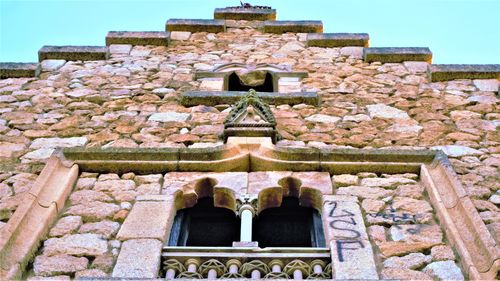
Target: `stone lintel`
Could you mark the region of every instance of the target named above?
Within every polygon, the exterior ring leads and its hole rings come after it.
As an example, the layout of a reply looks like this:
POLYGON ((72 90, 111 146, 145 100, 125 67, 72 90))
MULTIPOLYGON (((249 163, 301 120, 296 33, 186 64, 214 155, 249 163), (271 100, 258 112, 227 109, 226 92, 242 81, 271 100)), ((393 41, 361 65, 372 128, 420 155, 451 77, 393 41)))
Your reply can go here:
POLYGON ((376 62, 374 61, 385 63, 400 63, 406 61, 424 61, 430 63, 432 62, 432 53, 429 48, 425 47, 374 47, 370 48, 365 48, 363 54, 364 60, 367 62, 376 62))
POLYGON ((40 62, 47 59, 59 59, 71 61, 80 60, 84 61, 91 60, 105 60, 109 58, 109 54, 108 47, 104 46, 43 46, 38 52, 39 60, 40 62))
POLYGON ((280 34, 288 32, 297 33, 323 33, 323 25, 322 21, 264 21, 264 32, 269 33, 275 33, 280 34))
POLYGON ((171 220, 175 214, 175 209, 172 201, 137 201, 134 205, 130 213, 122 225, 117 235, 117 239, 121 240, 138 239, 157 239, 160 241, 164 241, 168 230, 169 220, 171 220))
POLYGON ((32 77, 36 77, 40 74, 41 68, 38 63, 18 63, 6 62, 2 62, 0 65, 0 79, 13 78, 32 77))
POLYGON ((109 31, 106 37, 106 45, 108 46, 112 44, 119 44, 142 45, 146 45, 167 46, 169 42, 170 36, 170 32, 158 31, 145 31, 141 32, 123 31, 109 31))
MULTIPOLYGON (((162 244, 159 240, 153 239, 135 239, 126 241, 122 244, 120 252, 115 266, 112 273, 112 278, 157 278, 160 267, 162 244)), ((161 216, 161 214, 156 214, 157 216, 161 216)))
POLYGON ((433 64, 428 68, 429 76, 432 82, 443 81, 447 81, 457 79, 496 79, 500 80, 500 64, 433 64))
MULTIPOLYGON (((187 92, 182 94, 181 100, 181 104, 185 106, 207 105, 212 106, 220 104, 233 104, 240 100, 247 92, 227 91, 220 91, 208 92, 194 91, 192 92, 187 92)), ((272 92, 259 92, 258 95, 266 103, 275 105, 286 104, 292 105, 304 103, 304 104, 317 105, 319 104, 319 97, 317 93, 313 92, 282 93, 272 92)))
POLYGON ((233 7, 229 7, 227 8, 216 8, 214 11, 214 19, 223 19, 236 20, 259 21, 272 20, 276 20, 276 10, 274 9, 245 8, 233 7))
MULTIPOLYGON (((222 72, 202 71, 198 71, 196 72, 195 73, 195 80, 201 79, 204 78, 224 78, 233 72, 222 72)), ((274 72, 273 74, 279 78, 286 77, 296 77, 301 79, 309 77, 308 76, 308 72, 292 72, 284 71, 282 72, 274 72)))
POLYGON ((368 47, 369 43, 369 35, 366 33, 309 33, 307 36, 307 45, 310 47, 340 47, 353 46, 368 47))
POLYGON ((224 20, 195 19, 169 19, 166 24, 166 31, 176 31, 199 32, 207 32, 212 33, 225 32, 226 28, 224 20))

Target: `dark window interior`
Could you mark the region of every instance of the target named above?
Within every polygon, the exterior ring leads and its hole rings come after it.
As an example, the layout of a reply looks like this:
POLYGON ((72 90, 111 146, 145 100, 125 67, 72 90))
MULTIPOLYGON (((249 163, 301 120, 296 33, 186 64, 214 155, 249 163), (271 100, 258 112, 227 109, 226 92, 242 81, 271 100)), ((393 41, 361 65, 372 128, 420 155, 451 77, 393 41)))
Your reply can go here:
POLYGON ((239 241, 240 231, 240 220, 233 211, 223 208, 214 207, 213 197, 199 199, 196 205, 191 208, 184 209, 177 212, 172 229, 169 241, 169 246, 232 246, 233 241, 239 241))
POLYGON ((251 89, 253 89, 258 92, 274 92, 272 75, 268 72, 266 75, 265 81, 262 85, 256 86, 249 86, 241 84, 240 80, 237 75, 237 74, 233 72, 233 73, 229 75, 228 82, 228 91, 248 91, 251 89))
POLYGON ((259 247, 324 247, 325 245, 323 229, 320 215, 315 209, 306 207, 300 207, 298 198, 290 197, 284 197, 280 207, 270 208, 263 211, 254 219, 252 236, 254 241, 258 241, 259 247))

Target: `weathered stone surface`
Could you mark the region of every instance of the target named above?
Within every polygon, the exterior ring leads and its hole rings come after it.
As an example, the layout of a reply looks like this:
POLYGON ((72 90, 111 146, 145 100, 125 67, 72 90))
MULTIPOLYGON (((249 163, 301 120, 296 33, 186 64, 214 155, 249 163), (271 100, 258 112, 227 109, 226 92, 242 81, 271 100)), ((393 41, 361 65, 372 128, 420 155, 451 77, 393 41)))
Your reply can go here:
POLYGON ((407 178, 401 177, 392 177, 388 178, 366 178, 361 180, 360 185, 370 187, 379 187, 390 188, 392 189, 404 184, 411 184, 416 183, 415 181, 407 178))
POLYGON ((40 72, 40 65, 37 63, 20 63, 2 62, 0 65, 0 79, 10 78, 29 77, 37 77, 40 72))
POLYGON ((75 275, 75 279, 81 279, 94 278, 107 277, 108 275, 104 272, 98 269, 87 269, 77 272, 75 275))
POLYGON ((439 245, 432 248, 431 251, 432 260, 435 261, 450 260, 454 260, 455 256, 451 247, 446 245, 439 245))
POLYGON ((61 238, 51 238, 45 241, 43 251, 45 255, 52 256, 54 255, 65 254, 77 256, 96 256, 104 254, 108 251, 108 246, 105 240, 102 240, 98 235, 94 234, 75 234, 73 235, 68 235, 61 238))
POLYGON ((106 37, 106 45, 117 44, 143 45, 167 46, 169 41, 169 32, 153 31, 145 31, 141 32, 129 31, 109 31, 106 37))
POLYGON ((45 60, 41 62, 41 67, 43 71, 55 71, 62 67, 66 62, 65 60, 54 60, 48 59, 50 60, 45 60))
POLYGON ((7 158, 16 157, 20 155, 26 148, 26 145, 22 144, 11 143, 5 142, 0 142, 0 158, 7 158))
POLYGON ((33 265, 34 271, 36 275, 47 276, 51 276, 63 274, 70 274, 82 270, 86 269, 88 265, 88 260, 84 257, 75 257, 67 255, 56 255, 51 257, 45 256, 38 256, 36 257, 33 265))
POLYGON ((446 81, 456 79, 500 79, 500 65, 491 64, 487 65, 457 64, 434 64, 430 66, 429 71, 432 82, 441 81, 446 81))
POLYGON ((459 267, 455 263, 454 261, 438 261, 430 264, 426 266, 423 270, 423 272, 441 280, 463 280, 465 279, 459 267))
POLYGON ((181 41, 188 40, 190 38, 191 34, 191 32, 183 31, 172 31, 171 33, 170 31, 170 36, 171 40, 177 40, 181 41))
POLYGON ((423 225, 418 224, 414 225, 405 225, 402 224, 398 225, 394 225, 389 229, 392 241, 418 242, 442 243, 443 239, 443 234, 439 226, 439 225, 423 225))
POLYGON ((130 53, 132 49, 132 45, 130 44, 113 44, 109 46, 109 50, 111 54, 128 54, 130 53))
POLYGON ((111 203, 105 203, 97 201, 93 201, 85 204, 74 205, 67 209, 65 214, 80 216, 82 217, 84 221, 95 221, 113 217, 114 214, 120 209, 118 205, 111 203))
POLYGON ((126 240, 123 244, 115 266, 113 270, 112 277, 119 278, 156 278, 160 267, 160 263, 162 243, 159 240, 151 239, 126 240))
POLYGON ((52 227, 50 231, 49 236, 53 237, 62 236, 69 234, 75 233, 81 225, 82 221, 81 217, 77 216, 69 216, 61 218, 57 221, 56 225, 52 227))
POLYGON ((216 8, 214 11, 214 19, 237 20, 253 21, 276 20, 276 10, 274 9, 245 8, 236 7, 238 8, 230 7, 225 8, 216 8))
POLYGON ((264 21, 264 32, 271 33, 275 33, 279 34, 288 32, 301 33, 323 33, 323 25, 321 21, 264 21))
POLYGON ((384 63, 400 63, 406 61, 422 61, 430 63, 432 62, 432 54, 429 48, 420 48, 412 47, 414 48, 398 47, 379 47, 375 48, 374 47, 370 48, 364 48, 364 60, 368 62, 372 62, 376 61, 384 63))
POLYGON ((477 80, 473 80, 474 85, 481 91, 498 91, 500 85, 500 81, 499 81, 496 79, 479 79, 477 80))
POLYGON ((225 21, 223 20, 218 20, 196 19, 169 19, 166 24, 166 30, 171 32, 173 31, 196 32, 209 32, 214 33, 223 32, 226 30, 225 21))
POLYGON ((392 207, 397 210, 401 210, 408 213, 413 214, 418 214, 432 211, 432 207, 430 205, 427 201, 404 197, 395 197, 393 202, 392 207))
POLYGON ((381 272, 381 276, 383 279, 398 280, 433 280, 433 278, 426 274, 419 271, 402 268, 384 268, 381 272))
POLYGON ((93 268, 101 270, 106 273, 110 272, 113 268, 115 259, 112 254, 108 253, 109 254, 99 255, 101 256, 96 256, 90 267, 91 268, 93 268))
POLYGON ((164 112, 160 113, 155 113, 150 116, 148 120, 150 121, 167 122, 181 122, 186 121, 191 117, 190 114, 186 113, 168 112, 164 112))
POLYGON ((103 221, 92 223, 87 223, 81 226, 79 230, 80 233, 91 233, 100 235, 101 237, 105 239, 109 239, 117 233, 119 228, 120 228, 120 224, 119 223, 107 220, 103 220, 103 221))
POLYGON ((373 105, 368 105, 366 106, 370 117, 373 118, 394 119, 409 119, 409 117, 407 113, 406 112, 396 108, 388 106, 384 104, 371 104, 373 105))
POLYGON ((307 45, 313 47, 336 47, 355 46, 368 47, 369 35, 365 33, 308 33, 307 36, 307 45))
POLYGON ((342 195, 347 195, 356 196, 361 198, 378 199, 386 197, 392 195, 393 193, 392 191, 383 189, 383 188, 372 187, 358 186, 350 186, 346 187, 341 187, 337 189, 337 193, 335 194, 342 195))
POLYGON ((70 196, 70 201, 72 205, 83 204, 95 201, 106 202, 112 202, 113 198, 107 195, 106 193, 98 191, 92 190, 80 190, 73 192, 70 196))
POLYGON ((432 258, 421 253, 412 253, 405 256, 399 257, 391 257, 387 259, 383 262, 384 267, 389 268, 400 268, 417 269, 422 267, 426 264, 430 262, 432 258))
POLYGON ((414 74, 421 73, 426 73, 429 66, 429 63, 425 62, 411 61, 406 61, 403 63, 407 70, 414 74))
POLYGON ((31 145, 30 144, 30 149, 39 149, 43 148, 45 149, 63 147, 74 147, 83 146, 88 143, 88 139, 85 137, 72 137, 70 138, 39 138, 33 141, 31 145))
POLYGON ((466 146, 454 145, 448 145, 444 146, 434 146, 430 149, 439 150, 441 150, 446 154, 451 157, 459 157, 469 155, 480 155, 484 154, 483 152, 466 146))
POLYGON ((105 60, 109 57, 108 48, 99 46, 43 46, 38 52, 38 56, 40 62, 47 59, 55 59, 71 61, 74 60, 105 60))
POLYGON ((436 245, 436 243, 426 242, 420 242, 410 243, 391 241, 386 242, 382 242, 378 244, 380 250, 383 257, 402 256, 411 253, 416 253, 421 252, 430 248, 436 245))
MULTIPOLYGON (((181 103, 185 106, 206 105, 213 106, 221 104, 234 104, 244 96, 247 92, 225 91, 218 92, 202 91, 189 91, 182 94, 181 99, 181 103)), ((319 102, 319 95, 315 92, 309 92, 287 93, 286 94, 273 92, 259 92, 258 95, 266 103, 278 105, 284 104, 293 105, 302 104, 317 105, 319 102)))
POLYGON ((23 161, 28 163, 30 162, 34 162, 48 159, 52 154, 53 154, 54 150, 53 148, 43 148, 27 153, 21 157, 23 161))
POLYGON ((333 183, 335 187, 350 186, 354 186, 358 184, 358 182, 359 178, 357 176, 348 174, 345 174, 341 175, 334 175, 332 178, 333 183))
POLYGON ((304 119, 311 122, 319 123, 334 124, 341 120, 341 118, 340 117, 332 116, 321 114, 314 114, 304 119))

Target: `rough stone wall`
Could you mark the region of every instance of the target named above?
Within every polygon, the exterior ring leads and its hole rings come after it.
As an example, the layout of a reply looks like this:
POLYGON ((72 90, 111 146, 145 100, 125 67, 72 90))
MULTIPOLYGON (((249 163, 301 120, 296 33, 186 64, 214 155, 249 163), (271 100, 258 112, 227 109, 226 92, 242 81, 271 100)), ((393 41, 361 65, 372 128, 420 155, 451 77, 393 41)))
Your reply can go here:
POLYGON ((197 90, 200 83, 193 80, 195 70, 206 70, 215 65, 230 62, 288 64, 295 71, 307 71, 310 77, 303 80, 306 90, 317 90, 322 100, 321 107, 304 105, 272 107, 283 140, 278 145, 309 146, 338 145, 360 148, 369 147, 426 147, 443 146, 468 193, 472 198, 482 218, 498 241, 500 232, 499 189, 500 146, 497 80, 458 80, 447 82, 429 83, 425 71, 427 64, 419 62, 396 64, 366 63, 361 60, 361 48, 354 47, 338 48, 305 47, 303 34, 264 34, 252 29, 230 29, 224 34, 193 33, 186 41, 173 41, 168 47, 116 45, 110 47, 112 54, 110 60, 81 62, 47 61, 43 63, 44 71, 39 78, 30 79, 24 78, 0 80, 0 227, 6 223, 32 182, 55 147, 69 146, 142 147, 207 145, 218 142, 223 129, 222 123, 227 112, 224 106, 213 107, 201 106, 186 108, 179 104, 179 94, 189 90, 197 90), (161 116, 153 115, 160 112, 169 113, 161 116))
MULTIPOLYGON (((280 178, 290 174, 285 172, 229 173, 184 173, 174 172, 163 175, 153 175, 137 176, 131 173, 125 174, 120 177, 116 174, 99 174, 83 173, 57 222, 50 229, 49 236, 42 244, 26 277, 35 280, 39 277, 55 277, 61 279, 92 277, 110 277, 123 242, 116 235, 138 195, 172 194, 191 182, 204 178, 217 178, 221 186, 227 186, 237 194, 246 192, 248 185, 264 185, 272 178, 280 178)), ((371 244, 363 247, 373 247, 378 271, 383 279, 407 279, 432 280, 432 278, 460 280, 464 278, 456 262, 456 257, 435 215, 426 193, 416 174, 382 175, 367 173, 336 175, 332 177, 332 182, 321 181, 318 177, 304 179, 305 174, 297 173, 297 178, 317 184, 307 184, 321 190, 326 194, 353 196, 357 199, 362 209, 362 216, 367 228, 361 232, 368 233, 371 244)), ((346 225, 338 222, 332 224, 339 229, 344 229, 346 225)), ((370 251, 362 257, 369 260, 373 258, 370 251)), ((327 222, 325 232, 331 231, 327 222)), ((323 220, 327 221, 331 219, 324 216, 323 220)))

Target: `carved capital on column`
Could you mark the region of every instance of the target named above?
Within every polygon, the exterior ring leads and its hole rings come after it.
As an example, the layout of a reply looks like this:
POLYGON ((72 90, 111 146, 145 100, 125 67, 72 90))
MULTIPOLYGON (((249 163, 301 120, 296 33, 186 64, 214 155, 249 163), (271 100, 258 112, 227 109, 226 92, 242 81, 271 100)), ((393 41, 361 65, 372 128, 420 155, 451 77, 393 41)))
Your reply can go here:
POLYGON ((238 215, 241 216, 241 213, 245 210, 250 210, 252 213, 252 217, 255 216, 257 207, 256 205, 257 203, 257 196, 253 195, 250 195, 246 194, 237 199, 238 215))

